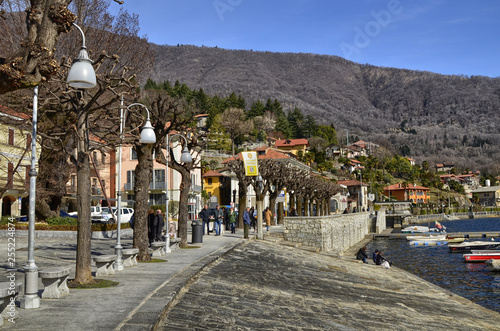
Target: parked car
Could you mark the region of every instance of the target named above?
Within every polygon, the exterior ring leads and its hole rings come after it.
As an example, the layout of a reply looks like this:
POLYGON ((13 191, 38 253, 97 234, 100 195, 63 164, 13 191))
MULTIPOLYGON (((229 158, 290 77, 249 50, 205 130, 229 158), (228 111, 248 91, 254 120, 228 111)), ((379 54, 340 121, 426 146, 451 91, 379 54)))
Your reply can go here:
MULTIPOLYGON (((92 223, 115 223, 115 219, 117 219, 117 208, 112 206, 111 210, 107 207, 103 207, 101 213, 93 216, 91 216, 91 219, 92 223), (110 213, 112 212, 113 214, 110 213)), ((121 209, 121 223, 128 223, 132 217, 135 211, 131 208, 123 207, 121 209)))
MULTIPOLYGON (((102 210, 101 206, 91 206, 91 218, 92 216, 96 216, 100 214, 101 214, 102 210)), ((78 215, 77 211, 75 211, 67 213, 69 217, 75 217, 75 219, 78 215)))

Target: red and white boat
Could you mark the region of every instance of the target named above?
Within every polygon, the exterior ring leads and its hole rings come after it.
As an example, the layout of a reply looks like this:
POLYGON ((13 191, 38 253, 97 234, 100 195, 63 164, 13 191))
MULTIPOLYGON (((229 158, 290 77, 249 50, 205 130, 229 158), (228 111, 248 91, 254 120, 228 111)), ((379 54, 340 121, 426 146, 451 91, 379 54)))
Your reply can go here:
POLYGON ((469 254, 464 254, 463 257, 465 262, 484 262, 488 260, 500 260, 500 250, 474 250, 469 254))

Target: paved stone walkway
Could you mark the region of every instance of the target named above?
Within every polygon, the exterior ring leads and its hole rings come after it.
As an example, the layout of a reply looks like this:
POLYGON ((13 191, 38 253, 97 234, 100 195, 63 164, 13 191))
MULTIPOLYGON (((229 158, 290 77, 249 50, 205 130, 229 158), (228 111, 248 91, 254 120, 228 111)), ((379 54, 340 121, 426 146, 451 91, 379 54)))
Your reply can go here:
POLYGON ((500 330, 500 314, 486 309, 397 268, 386 269, 372 264, 364 264, 352 259, 343 259, 264 241, 252 241, 237 247, 202 271, 177 297, 162 322, 161 330, 500 330))

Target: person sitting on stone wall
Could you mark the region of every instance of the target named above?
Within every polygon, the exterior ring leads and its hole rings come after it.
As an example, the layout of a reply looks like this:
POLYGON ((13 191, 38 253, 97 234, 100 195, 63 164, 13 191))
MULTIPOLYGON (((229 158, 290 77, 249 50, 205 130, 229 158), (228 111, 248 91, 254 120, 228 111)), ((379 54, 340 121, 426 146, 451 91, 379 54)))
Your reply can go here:
POLYGON ((364 247, 360 248, 356 255, 356 259, 358 260, 362 260, 364 263, 368 263, 367 260, 368 254, 367 256, 366 248, 367 250, 366 246, 362 246, 364 247))

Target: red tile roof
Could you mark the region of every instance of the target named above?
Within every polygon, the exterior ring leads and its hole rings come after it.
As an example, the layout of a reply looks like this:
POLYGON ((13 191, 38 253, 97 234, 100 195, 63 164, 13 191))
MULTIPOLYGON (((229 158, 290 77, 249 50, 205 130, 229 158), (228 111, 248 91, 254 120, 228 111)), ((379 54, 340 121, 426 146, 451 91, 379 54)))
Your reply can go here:
POLYGON ((18 118, 21 119, 27 120, 31 118, 32 117, 28 115, 23 113, 19 113, 5 106, 1 105, 0 106, 0 112, 5 114, 13 116, 18 118))
MULTIPOLYGON (((395 184, 384 187, 384 190, 387 191, 405 190, 405 189, 402 184, 403 183, 397 183, 399 184, 395 184)), ((407 190, 429 190, 431 189, 422 186, 411 184, 410 183, 406 189, 407 190)))
POLYGON ((206 172, 203 175, 203 177, 224 177, 226 176, 218 172, 213 170, 210 170, 206 172))
MULTIPOLYGON (((275 149, 265 146, 261 146, 253 150, 258 152, 258 159, 290 159, 290 156, 275 149), (265 154, 260 154, 260 152, 262 152, 265 151, 265 154)), ((237 159, 238 160, 242 160, 241 153, 238 154, 223 161, 222 163, 226 163, 233 160, 237 159)))
POLYGON ((300 145, 304 145, 308 146, 309 144, 307 139, 300 138, 302 139, 292 139, 280 140, 276 140, 275 145, 275 147, 279 148, 280 147, 291 147, 300 145))

